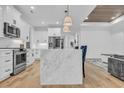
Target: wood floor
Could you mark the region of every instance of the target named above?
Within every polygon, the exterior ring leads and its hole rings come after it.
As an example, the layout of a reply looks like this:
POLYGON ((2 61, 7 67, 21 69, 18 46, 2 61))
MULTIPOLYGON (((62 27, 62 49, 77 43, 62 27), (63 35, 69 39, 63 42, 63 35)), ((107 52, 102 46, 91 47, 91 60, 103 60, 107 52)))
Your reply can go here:
POLYGON ((15 76, 11 77, 7 79, 2 82, 0 82, 0 87, 7 88, 5 87, 14 88, 43 88, 41 87, 46 88, 54 88, 52 87, 57 88, 71 88, 69 87, 74 88, 111 88, 116 87, 114 88, 119 88, 123 87, 124 89, 124 81, 122 81, 112 76, 108 73, 106 72, 102 69, 90 63, 86 63, 86 79, 85 77, 83 85, 65 85, 67 86, 63 85, 49 86, 41 86, 40 83, 40 71, 39 73, 40 66, 40 62, 38 61, 35 62, 24 71, 15 76))

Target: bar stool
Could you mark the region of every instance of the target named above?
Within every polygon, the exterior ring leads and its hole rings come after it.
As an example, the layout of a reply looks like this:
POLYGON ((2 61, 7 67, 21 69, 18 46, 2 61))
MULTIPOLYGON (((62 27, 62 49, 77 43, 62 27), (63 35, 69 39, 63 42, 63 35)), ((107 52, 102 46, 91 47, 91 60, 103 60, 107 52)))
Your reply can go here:
POLYGON ((83 76, 85 79, 85 62, 87 50, 87 46, 85 45, 83 46, 81 46, 82 52, 82 64, 83 76))

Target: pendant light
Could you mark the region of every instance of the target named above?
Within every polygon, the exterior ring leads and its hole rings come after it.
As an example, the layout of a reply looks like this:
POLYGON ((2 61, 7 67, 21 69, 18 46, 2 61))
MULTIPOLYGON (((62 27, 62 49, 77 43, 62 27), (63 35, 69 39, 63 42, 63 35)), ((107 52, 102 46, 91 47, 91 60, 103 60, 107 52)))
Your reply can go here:
POLYGON ((69 5, 67 5, 67 9, 65 11, 66 17, 65 15, 64 22, 64 26, 72 26, 72 19, 70 15, 69 14, 69 5))
POLYGON ((70 30, 69 26, 66 26, 66 24, 63 28, 63 32, 70 32, 70 30))

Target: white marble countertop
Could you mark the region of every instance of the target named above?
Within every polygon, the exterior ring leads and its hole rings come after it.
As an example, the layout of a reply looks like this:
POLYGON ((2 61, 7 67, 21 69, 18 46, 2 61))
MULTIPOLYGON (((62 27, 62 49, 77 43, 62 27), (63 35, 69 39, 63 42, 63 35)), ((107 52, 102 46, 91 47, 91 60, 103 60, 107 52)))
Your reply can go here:
POLYGON ((40 76, 41 84, 44 85, 51 85, 60 84, 58 85, 63 84, 82 84, 82 63, 81 54, 81 50, 69 49, 57 49, 53 50, 55 49, 52 49, 48 50, 41 50, 41 78, 40 76))

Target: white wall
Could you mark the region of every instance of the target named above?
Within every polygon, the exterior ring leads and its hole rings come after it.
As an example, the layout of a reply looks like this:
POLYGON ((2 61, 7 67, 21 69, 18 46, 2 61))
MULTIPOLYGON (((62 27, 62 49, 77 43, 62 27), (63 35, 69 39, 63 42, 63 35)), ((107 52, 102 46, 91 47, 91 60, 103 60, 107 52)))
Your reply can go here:
POLYGON ((87 58, 101 58, 101 54, 104 53, 111 53, 111 34, 108 28, 109 27, 105 27, 95 26, 97 27, 93 26, 95 27, 87 26, 89 27, 82 27, 80 33, 80 45, 86 45, 88 46, 87 53, 87 58))
POLYGON ((94 25, 86 25, 81 27, 80 36, 80 45, 83 44, 89 45, 88 46, 88 48, 87 57, 94 58, 96 58, 101 57, 100 53, 107 53, 120 54, 124 54, 124 48, 123 50, 124 46, 124 20, 121 20, 120 22, 107 26, 108 25, 101 26, 103 25, 98 25, 101 23, 94 25))
POLYGON ((112 52, 118 54, 124 54, 124 20, 120 22, 115 24, 111 27, 111 36, 112 48, 112 52))

